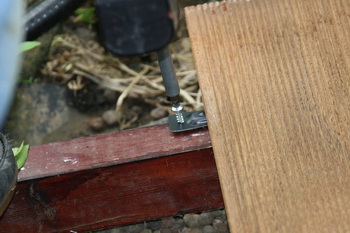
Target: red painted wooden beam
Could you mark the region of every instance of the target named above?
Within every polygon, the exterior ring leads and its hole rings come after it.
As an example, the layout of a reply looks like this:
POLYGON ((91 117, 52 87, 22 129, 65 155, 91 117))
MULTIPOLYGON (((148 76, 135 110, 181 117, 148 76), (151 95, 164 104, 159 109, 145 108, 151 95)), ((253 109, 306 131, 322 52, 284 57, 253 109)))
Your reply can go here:
POLYGON ((14 198, 10 206, 0 221, 0 232, 10 233, 15 232, 69 232, 74 231, 83 232, 98 229, 103 229, 170 216, 224 207, 208 131, 204 129, 177 134, 171 134, 166 126, 152 127, 107 134, 32 147, 24 170, 20 172, 17 190, 14 198))

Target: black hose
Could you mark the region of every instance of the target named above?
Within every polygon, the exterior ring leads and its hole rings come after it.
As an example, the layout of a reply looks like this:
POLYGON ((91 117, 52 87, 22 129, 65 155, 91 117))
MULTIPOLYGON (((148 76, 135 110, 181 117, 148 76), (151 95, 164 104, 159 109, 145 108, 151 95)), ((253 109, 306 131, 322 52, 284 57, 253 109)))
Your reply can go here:
POLYGON ((26 40, 34 40, 42 34, 47 31, 55 25, 60 21, 66 18, 86 0, 45 0, 40 3, 31 9, 26 13, 25 18, 25 28, 26 40))

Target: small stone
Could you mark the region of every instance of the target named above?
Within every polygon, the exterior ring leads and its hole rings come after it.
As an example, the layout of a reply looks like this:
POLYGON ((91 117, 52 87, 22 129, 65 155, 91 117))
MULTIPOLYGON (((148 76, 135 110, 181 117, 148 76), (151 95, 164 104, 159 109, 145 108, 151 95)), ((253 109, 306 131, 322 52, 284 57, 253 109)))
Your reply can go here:
POLYGON ((101 118, 103 117, 97 117, 90 119, 88 123, 89 127, 93 130, 97 132, 99 132, 105 129, 105 124, 103 119, 101 118))
POLYGON ((206 225, 208 226, 204 226, 202 230, 203 230, 203 233, 216 233, 216 232, 213 226, 211 225, 206 225))
POLYGON ((181 231, 181 233, 189 233, 191 229, 186 227, 184 227, 181 231))
POLYGON ((191 228, 195 228, 199 227, 198 218, 199 220, 199 215, 197 214, 186 214, 183 219, 184 219, 185 224, 191 228))
POLYGON ((159 108, 155 108, 151 111, 150 115, 152 118, 158 120, 156 119, 160 119, 168 115, 167 111, 164 109, 159 108))
POLYGON ((128 231, 130 233, 138 233, 144 229, 145 228, 145 224, 141 223, 140 224, 136 224, 132 225, 129 226, 128 231))
POLYGON ((212 223, 214 220, 213 216, 211 214, 207 212, 204 212, 200 214, 199 217, 198 222, 201 226, 205 226, 211 224, 212 224, 212 223))
POLYGON ((198 228, 194 228, 190 229, 189 233, 202 233, 202 230, 198 228))
POLYGON ((111 126, 117 123, 118 119, 117 121, 117 115, 115 111, 113 110, 108 110, 103 113, 102 117, 104 121, 107 125, 111 126))
POLYGON ((148 221, 146 224, 147 227, 152 230, 159 230, 161 227, 161 221, 148 221))
POLYGON ((222 221, 218 219, 215 219, 213 223, 213 228, 217 231, 215 232, 222 233, 228 233, 229 231, 227 223, 222 221))
POLYGON ((152 233, 152 230, 148 229, 144 229, 139 233, 152 233))
POLYGON ((105 91, 104 89, 103 95, 106 101, 107 102, 113 104, 111 103, 116 103, 116 102, 118 98, 118 94, 114 91, 106 89, 105 91))
POLYGON ((161 228, 170 228, 173 224, 174 226, 175 220, 173 217, 168 217, 170 218, 163 218, 161 221, 162 225, 161 228))
POLYGON ((209 212, 214 218, 222 216, 223 210, 217 210, 209 212))
POLYGON ((109 233, 127 233, 128 231, 128 226, 122 226, 124 227, 120 227, 112 229, 111 228, 111 232, 109 233))
POLYGON ((161 231, 160 230, 157 230, 153 231, 153 233, 161 233, 161 231))
POLYGON ((184 226, 185 228, 185 224, 183 219, 181 218, 175 218, 175 222, 174 223, 171 227, 172 230, 178 230, 183 228, 184 226))
POLYGON ((172 233, 172 231, 170 229, 166 228, 165 229, 161 229, 160 232, 161 233, 172 233))
POLYGON ((227 211, 223 210, 222 215, 225 220, 227 219, 226 212, 227 211))
POLYGON ((221 220, 223 223, 226 219, 222 216, 218 216, 220 217, 217 217, 214 219, 221 220))
POLYGON ((223 221, 219 219, 215 219, 213 222, 213 226, 214 224, 223 223, 223 221))

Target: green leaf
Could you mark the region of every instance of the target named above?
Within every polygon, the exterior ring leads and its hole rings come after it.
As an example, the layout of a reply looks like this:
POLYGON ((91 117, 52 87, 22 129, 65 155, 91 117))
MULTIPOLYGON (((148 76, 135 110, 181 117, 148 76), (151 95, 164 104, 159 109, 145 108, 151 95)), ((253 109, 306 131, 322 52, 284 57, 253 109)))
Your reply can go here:
POLYGON ((26 84, 32 84, 37 82, 37 80, 35 78, 31 77, 29 79, 25 79, 20 77, 18 80, 19 83, 26 84))
POLYGON ((13 153, 15 157, 17 156, 20 150, 22 150, 24 142, 22 142, 20 146, 21 147, 18 147, 12 148, 13 153))
POLYGON ((87 23, 93 24, 96 23, 95 14, 95 8, 93 7, 89 7, 91 8, 78 8, 75 12, 75 13, 78 17, 77 16, 77 21, 81 20, 87 23))
POLYGON ((42 42, 34 41, 24 41, 26 42, 22 42, 20 46, 20 51, 23 52, 30 50, 42 44, 40 43, 42 42))
POLYGON ((22 142, 20 146, 20 147, 11 148, 14 154, 18 169, 22 168, 25 163, 26 160, 28 156, 29 146, 30 145, 24 145, 24 142, 22 142))

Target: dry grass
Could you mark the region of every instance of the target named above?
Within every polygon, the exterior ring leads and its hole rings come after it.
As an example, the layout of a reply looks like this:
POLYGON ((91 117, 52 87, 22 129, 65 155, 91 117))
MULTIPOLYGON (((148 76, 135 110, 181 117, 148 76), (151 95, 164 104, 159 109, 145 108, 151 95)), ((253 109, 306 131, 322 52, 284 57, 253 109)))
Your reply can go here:
MULTIPOLYGON (((65 34, 56 36, 52 44, 49 59, 42 70, 42 74, 52 78, 57 82, 67 84, 70 89, 76 91, 83 89, 85 86, 85 80, 90 79, 101 87, 115 91, 121 94, 116 104, 116 112, 120 119, 122 114, 122 105, 124 100, 129 97, 139 99, 144 102, 159 108, 166 108, 170 113, 170 106, 165 97, 165 92, 159 67, 155 56, 151 56, 151 60, 147 62, 142 62, 140 58, 136 66, 132 59, 121 59, 111 55, 96 41, 91 41, 85 42, 72 35, 65 34), (133 66, 129 66, 133 62, 133 66)), ((182 97, 185 110, 190 111, 202 109, 201 93, 199 89, 193 62, 189 39, 183 38, 171 44, 170 48, 181 90, 180 96, 182 97)))

